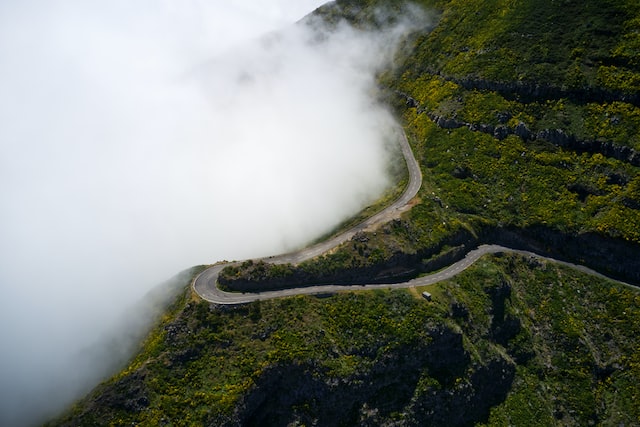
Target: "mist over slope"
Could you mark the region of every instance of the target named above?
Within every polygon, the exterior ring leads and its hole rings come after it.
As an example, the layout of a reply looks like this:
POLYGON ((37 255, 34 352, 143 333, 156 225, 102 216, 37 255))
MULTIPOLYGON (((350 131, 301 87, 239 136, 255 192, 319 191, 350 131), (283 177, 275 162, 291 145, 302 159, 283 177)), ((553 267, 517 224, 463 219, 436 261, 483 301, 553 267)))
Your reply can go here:
POLYGON ((307 27, 287 26, 323 2, 319 1, 254 3, 192 2, 139 3, 111 2, 107 5, 31 1, 0 5, 0 183, 0 282, 1 298, 0 425, 15 425, 41 419, 87 388, 112 355, 90 355, 82 350, 98 343, 131 305, 157 283, 191 265, 277 253, 304 244, 372 201, 388 186, 389 132, 394 123, 389 113, 375 102, 374 73, 388 57, 382 54, 394 40, 374 38, 345 26, 319 37, 307 27))
MULTIPOLYGON (((640 298, 636 289, 534 257, 503 254, 484 258, 449 281, 427 288, 432 301, 423 299, 418 288, 407 291, 343 292, 333 296, 284 298, 233 307, 218 307, 185 292, 165 314, 131 364, 96 388, 51 425, 137 424, 142 425, 418 425, 638 425, 638 411, 640 298)), ((423 183, 414 207, 399 220, 362 234, 306 266, 316 274, 338 272, 362 278, 362 271, 393 271, 403 275, 432 271, 464 256, 470 247, 484 243, 502 243, 574 262, 640 284, 640 171, 636 155, 640 125, 638 99, 640 6, 637 1, 473 0, 421 0, 423 5, 440 7, 439 21, 433 31, 417 31, 402 44, 407 47, 379 80, 403 121, 405 132, 423 171, 423 183)), ((377 26, 394 18, 378 13, 374 4, 397 6, 402 0, 339 0, 321 13, 332 23, 345 17, 359 26, 377 26)))

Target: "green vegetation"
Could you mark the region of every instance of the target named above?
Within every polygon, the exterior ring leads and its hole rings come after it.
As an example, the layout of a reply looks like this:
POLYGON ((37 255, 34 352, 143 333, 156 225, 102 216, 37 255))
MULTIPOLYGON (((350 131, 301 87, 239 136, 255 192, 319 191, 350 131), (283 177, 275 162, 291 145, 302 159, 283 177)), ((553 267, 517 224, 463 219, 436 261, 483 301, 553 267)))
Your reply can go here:
MULTIPOLYGON (((567 236, 598 236, 615 246, 618 242, 631 242, 640 257, 640 200, 638 195, 640 155, 640 84, 640 63, 636 47, 640 7, 637 2, 589 1, 449 1, 436 4, 441 18, 433 31, 412 35, 413 50, 401 50, 395 68, 381 75, 381 85, 390 92, 389 101, 396 106, 425 177, 418 204, 400 221, 384 226, 381 233, 369 233, 333 252, 290 271, 290 278, 309 277, 339 279, 339 272, 359 269, 361 277, 368 277, 363 270, 396 263, 399 255, 431 257, 466 234, 468 242, 484 241, 498 230, 518 230, 553 254, 588 263, 594 260, 555 243, 567 236), (613 82, 613 73, 625 69, 624 85, 613 82), (556 237, 535 235, 540 228, 556 237), (453 124, 444 126, 434 116, 453 124)), ((401 10, 397 2, 337 2, 342 9, 327 9, 358 23, 377 21, 370 7, 383 3, 388 10, 401 10)), ((625 277, 638 282, 640 277, 625 277)), ((608 266, 592 264, 601 269, 608 266)))
MULTIPOLYGON (((212 306, 187 294, 176 303, 127 369, 98 388, 57 423, 63 425, 340 425, 366 424, 423 425, 640 425, 639 397, 640 365, 640 297, 636 290, 546 262, 505 255, 485 258, 453 280, 430 287, 433 303, 419 298, 419 290, 346 293, 321 298, 297 297, 228 308, 212 306)), ((417 2, 435 9, 436 27, 411 34, 392 68, 380 74, 380 86, 402 122, 423 173, 423 185, 411 211, 373 232, 362 233, 332 252, 296 267, 250 262, 226 270, 229 277, 266 280, 293 277, 352 280, 380 276, 418 274, 457 254, 462 245, 504 239, 595 267, 640 284, 640 4, 635 0, 440 0, 417 2)), ((332 23, 344 18, 361 27, 380 28, 396 19, 403 1, 343 0, 318 12, 332 23), (386 21, 373 8, 384 4, 386 21)))
POLYGON ((521 228, 536 224, 545 224, 567 233, 601 232, 635 242, 640 242, 640 211, 629 207, 625 201, 634 197, 629 182, 639 174, 636 168, 624 163, 606 158, 599 154, 581 154, 556 148, 547 143, 527 144, 514 135, 501 141, 483 133, 473 132, 465 128, 446 131, 408 111, 407 118, 411 126, 419 126, 429 143, 425 148, 425 156, 431 167, 424 172, 438 196, 460 220, 466 221, 469 216, 478 215, 496 222, 521 228))
POLYGON ((486 257, 453 280, 428 289, 435 297, 430 303, 408 291, 383 291, 337 294, 326 298, 298 297, 259 302, 232 308, 215 307, 184 295, 156 328, 130 366, 76 405, 57 425, 226 425, 308 423, 316 419, 321 425, 356 424, 365 419, 374 424, 396 420, 411 425, 432 421, 434 425, 456 425, 483 422, 489 425, 539 425, 634 424, 640 422, 638 405, 640 314, 640 295, 629 288, 552 264, 515 256, 486 257), (475 410, 450 411, 446 408, 471 401, 475 410))
POLYGON ((432 33, 423 35, 417 43, 417 51, 408 65, 409 79, 415 79, 435 71, 448 76, 464 78, 470 77, 503 82, 534 82, 538 84, 577 89, 602 86, 608 89, 638 93, 637 68, 639 64, 638 34, 640 7, 635 0, 618 1, 608 0, 565 1, 541 0, 532 1, 494 0, 474 1, 452 0, 445 3, 441 20, 432 33))
POLYGON ((631 319, 640 314, 640 297, 636 291, 576 274, 569 270, 534 260, 524 260, 511 256, 504 256, 476 265, 473 272, 456 279, 454 286, 444 285, 444 294, 466 308, 469 322, 461 325, 466 334, 484 336, 493 334, 497 341, 502 343, 518 364, 516 377, 509 395, 503 403, 492 409, 488 425, 585 425, 589 424, 630 425, 639 422, 640 411, 632 405, 639 392, 632 384, 639 379, 638 352, 633 343, 638 326, 631 319), (506 284, 510 284, 503 306, 496 312, 497 296, 506 284), (519 332, 505 344, 502 335, 517 323, 519 332), (486 312, 486 298, 494 298, 493 313, 486 312), (496 314, 499 310, 502 324, 496 324, 496 314), (613 397, 619 393, 624 396, 618 400, 613 397), (624 360, 625 366, 618 365, 624 360))
MULTIPOLYGON (((423 169, 425 181, 421 195, 423 204, 409 213, 412 224, 424 224, 420 229, 432 232, 428 238, 420 237, 418 246, 424 246, 456 233, 461 226, 480 233, 478 225, 515 230, 545 229, 559 236, 597 235, 604 239, 640 243, 640 205, 637 198, 638 156, 632 162, 629 153, 639 149, 640 126, 638 100, 640 69, 635 49, 640 8, 636 2, 504 1, 489 2, 455 1, 447 3, 439 24, 431 33, 422 35, 416 43, 413 54, 399 59, 403 65, 383 76, 384 85, 405 95, 395 101, 423 169), (625 70, 624 84, 605 83, 604 71, 612 67, 625 70), (579 87, 575 83, 576 60, 583 75, 579 87), (426 216, 442 220, 442 227, 426 216), (407 99, 414 100, 408 109, 405 105, 407 99)), ((555 242, 551 251, 563 252, 555 242)))

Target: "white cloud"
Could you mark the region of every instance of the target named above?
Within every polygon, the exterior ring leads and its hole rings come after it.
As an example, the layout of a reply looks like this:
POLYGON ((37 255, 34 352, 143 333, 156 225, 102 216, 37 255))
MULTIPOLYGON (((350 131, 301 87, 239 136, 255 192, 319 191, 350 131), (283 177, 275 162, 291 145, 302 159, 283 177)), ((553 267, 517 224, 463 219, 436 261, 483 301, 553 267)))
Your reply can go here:
POLYGON ((393 123, 391 115, 372 100, 373 71, 386 57, 379 55, 385 43, 345 27, 323 43, 309 43, 309 34, 300 27, 274 33, 318 6, 321 1, 213 1, 115 2, 98 3, 30 0, 0 5, 0 280, 0 338, 3 350, 0 362, 0 424, 31 421, 55 409, 89 384, 82 380, 88 370, 100 371, 102 360, 79 362, 80 351, 102 337, 125 309, 157 283, 191 265, 277 253, 299 246, 323 233, 376 197, 387 185, 387 135, 393 123))

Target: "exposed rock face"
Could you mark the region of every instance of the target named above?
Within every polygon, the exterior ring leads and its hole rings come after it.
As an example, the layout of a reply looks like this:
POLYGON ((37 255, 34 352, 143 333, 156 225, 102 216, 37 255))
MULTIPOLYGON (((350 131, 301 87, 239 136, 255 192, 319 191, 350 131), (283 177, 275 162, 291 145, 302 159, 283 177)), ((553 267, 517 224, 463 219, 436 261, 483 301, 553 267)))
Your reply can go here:
POLYGON ((139 371, 131 375, 123 378, 116 383, 97 399, 96 405, 103 405, 114 410, 123 410, 131 412, 139 412, 144 410, 149 406, 150 402, 144 381, 145 375, 143 372, 139 371))
POLYGON ((515 376, 515 366, 503 358, 492 360, 486 365, 478 367, 471 375, 469 383, 448 392, 430 390, 428 394, 415 402, 404 425, 413 426, 429 425, 434 426, 470 426, 488 418, 490 407, 504 400, 515 376))
MULTIPOLYGON (((270 277, 251 274, 247 277, 229 278, 222 275, 218 278, 220 284, 233 291, 248 292, 283 289, 294 287, 323 285, 327 284, 350 285, 366 283, 388 283, 401 282, 414 277, 419 273, 420 259, 417 254, 407 254, 398 252, 383 263, 364 267, 346 269, 334 272, 328 272, 324 274, 314 274, 299 268, 292 267, 292 273, 282 277, 270 277)), ((270 264, 264 263, 264 270, 270 269, 270 264)))
POLYGON ((524 102, 528 102, 541 99, 558 99, 567 98, 579 103, 590 102, 596 102, 600 103, 617 101, 629 103, 638 106, 640 105, 640 93, 637 91, 633 93, 627 93, 620 91, 614 91, 596 87, 587 87, 563 88, 556 86, 534 82, 517 81, 515 82, 504 82, 473 78, 468 77, 464 78, 454 78, 445 76, 445 79, 452 81, 469 90, 477 89, 494 91, 511 98, 517 97, 524 102))
MULTIPOLYGON (((462 258, 467 253, 465 244, 476 241, 471 233, 464 230, 431 247, 425 248, 417 253, 409 253, 397 252, 383 262, 370 266, 346 269, 324 274, 310 273, 298 268, 293 268, 292 273, 284 277, 271 278, 266 276, 262 277, 250 273, 249 277, 231 278, 220 275, 219 282, 224 286, 234 291, 246 292, 284 289, 296 286, 311 286, 325 284, 352 285, 367 283, 396 283, 405 281, 415 277, 419 274, 444 267, 462 258), (453 248, 443 252, 444 246, 449 246, 453 248)), ((357 240, 363 237, 355 235, 353 239, 357 240)), ((265 263, 264 269, 268 268, 265 263)))
POLYGON ((453 129, 461 127, 463 127, 465 124, 459 121, 452 118, 446 118, 442 116, 433 115, 433 116, 432 120, 440 127, 446 129, 453 129))
POLYGON ((550 228, 539 225, 521 230, 500 228, 487 231, 482 240, 516 248, 534 251, 541 254, 551 256, 571 262, 581 263, 600 272, 636 285, 640 283, 640 248, 632 243, 619 239, 610 238, 593 233, 571 234, 564 234, 550 228))
POLYGON ((514 134, 526 141, 532 139, 532 136, 531 132, 524 122, 520 122, 519 123, 514 130, 514 134))
POLYGON ((501 141, 510 135, 515 135, 526 141, 543 140, 560 147, 581 152, 596 153, 628 163, 634 166, 640 166, 640 152, 630 147, 616 144, 610 141, 600 140, 579 140, 573 135, 566 132, 562 129, 543 129, 535 133, 530 130, 525 124, 521 122, 513 128, 503 124, 496 126, 485 124, 469 123, 453 118, 448 118, 423 109, 419 102, 413 98, 401 92, 395 92, 400 96, 406 99, 406 105, 416 108, 419 113, 425 113, 435 124, 444 129, 453 129, 467 126, 469 130, 488 134, 501 141))
POLYGON ((568 134, 561 129, 544 129, 536 135, 537 139, 547 140, 553 144, 561 147, 575 150, 579 152, 599 153, 605 156, 629 163, 635 166, 640 166, 640 153, 634 149, 626 146, 617 145, 610 141, 594 140, 578 140, 572 135, 568 134))
POLYGON ((521 331, 521 323, 518 318, 507 314, 505 310, 506 302, 511 296, 511 287, 507 282, 503 282, 498 286, 490 289, 489 292, 492 302, 492 313, 491 335, 493 341, 504 346, 521 331))
POLYGON ((224 280, 223 284, 234 291, 251 291, 280 289, 304 285, 333 284, 394 283, 405 281, 423 273, 430 272, 447 266, 463 258, 469 249, 482 243, 499 244, 517 249, 528 250, 570 262, 583 264, 604 274, 635 284, 640 284, 640 247, 620 239, 616 239, 592 233, 566 234, 544 226, 535 226, 524 229, 515 229, 498 227, 486 229, 477 237, 468 232, 461 232, 432 247, 426 248, 416 253, 407 254, 398 252, 389 259, 378 264, 362 268, 352 268, 339 271, 320 277, 295 269, 293 274, 285 278, 259 280, 253 279, 224 280), (446 246, 451 248, 445 251, 441 250, 446 246))
POLYGON ((439 325, 428 332, 432 339, 399 348, 375 357, 371 368, 346 378, 332 377, 313 364, 295 363, 271 367, 265 370, 252 389, 238 406, 232 418, 225 421, 225 425, 290 425, 294 423, 321 426, 348 425, 385 425, 392 413, 404 413, 403 420, 395 425, 426 425, 459 426, 470 425, 487 419, 490 407, 504 400, 515 375, 515 365, 502 357, 480 365, 470 363, 470 358, 463 346, 462 335, 439 325), (423 390, 417 390, 418 383, 424 370, 438 383, 423 390), (460 377, 466 377, 468 381, 460 382, 460 377))

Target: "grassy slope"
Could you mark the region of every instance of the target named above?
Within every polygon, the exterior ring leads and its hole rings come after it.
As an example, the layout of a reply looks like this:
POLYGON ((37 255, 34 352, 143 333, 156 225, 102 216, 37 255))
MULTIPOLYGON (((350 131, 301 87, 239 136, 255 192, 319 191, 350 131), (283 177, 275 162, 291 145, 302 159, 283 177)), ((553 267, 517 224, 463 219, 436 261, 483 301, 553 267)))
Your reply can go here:
MULTIPOLYGON (((640 301, 637 292, 558 267, 507 256, 488 258, 459 277, 432 290, 436 299, 431 305, 404 291, 339 295, 325 299, 301 297, 253 304, 228 310, 213 309, 189 295, 178 301, 129 367, 79 403, 59 424, 80 425, 140 423, 144 425, 220 423, 243 414, 237 405, 264 385, 264 379, 276 366, 295 367, 310 376, 350 387, 410 348, 426 349, 434 339, 433 328, 442 327, 463 334, 464 349, 471 359, 465 371, 435 376, 424 363, 409 391, 397 384, 372 395, 353 393, 351 407, 342 421, 353 423, 359 417, 375 423, 427 418, 417 404, 442 395, 459 396, 474 385, 473 378, 494 359, 516 369, 508 394, 474 420, 496 425, 619 423, 640 423, 638 408, 640 301), (390 407, 380 404, 381 396, 398 396, 390 407), (514 324, 520 324, 516 334, 507 333, 514 324), (505 296, 502 306, 495 295, 505 296)), ((433 32, 417 36, 412 56, 399 59, 399 67, 381 77, 384 85, 418 100, 420 111, 396 101, 425 177, 419 204, 402 219, 369 239, 366 245, 348 245, 317 269, 378 262, 398 251, 413 252, 443 241, 460 230, 475 232, 489 225, 509 225, 519 228, 542 224, 564 234, 592 232, 640 245, 640 176, 638 168, 600 154, 576 153, 543 141, 527 142, 513 135, 501 140, 464 127, 453 130, 438 128, 424 111, 470 123, 515 127, 522 121, 533 133, 546 128, 561 129, 582 139, 602 139, 640 149, 640 113, 638 107, 623 100, 640 89, 640 13, 637 1, 561 1, 455 0, 422 2, 440 8, 440 22, 433 32), (558 89, 561 95, 533 98, 485 89, 463 87, 464 80, 540 84, 558 89), (618 101, 598 101, 595 89, 618 96, 618 101)), ((327 412, 321 403, 304 394, 289 410, 289 421, 309 422, 327 412)), ((370 1, 349 2, 348 16, 359 23, 371 16, 370 1)), ((271 394, 287 392, 272 384, 271 394)))

